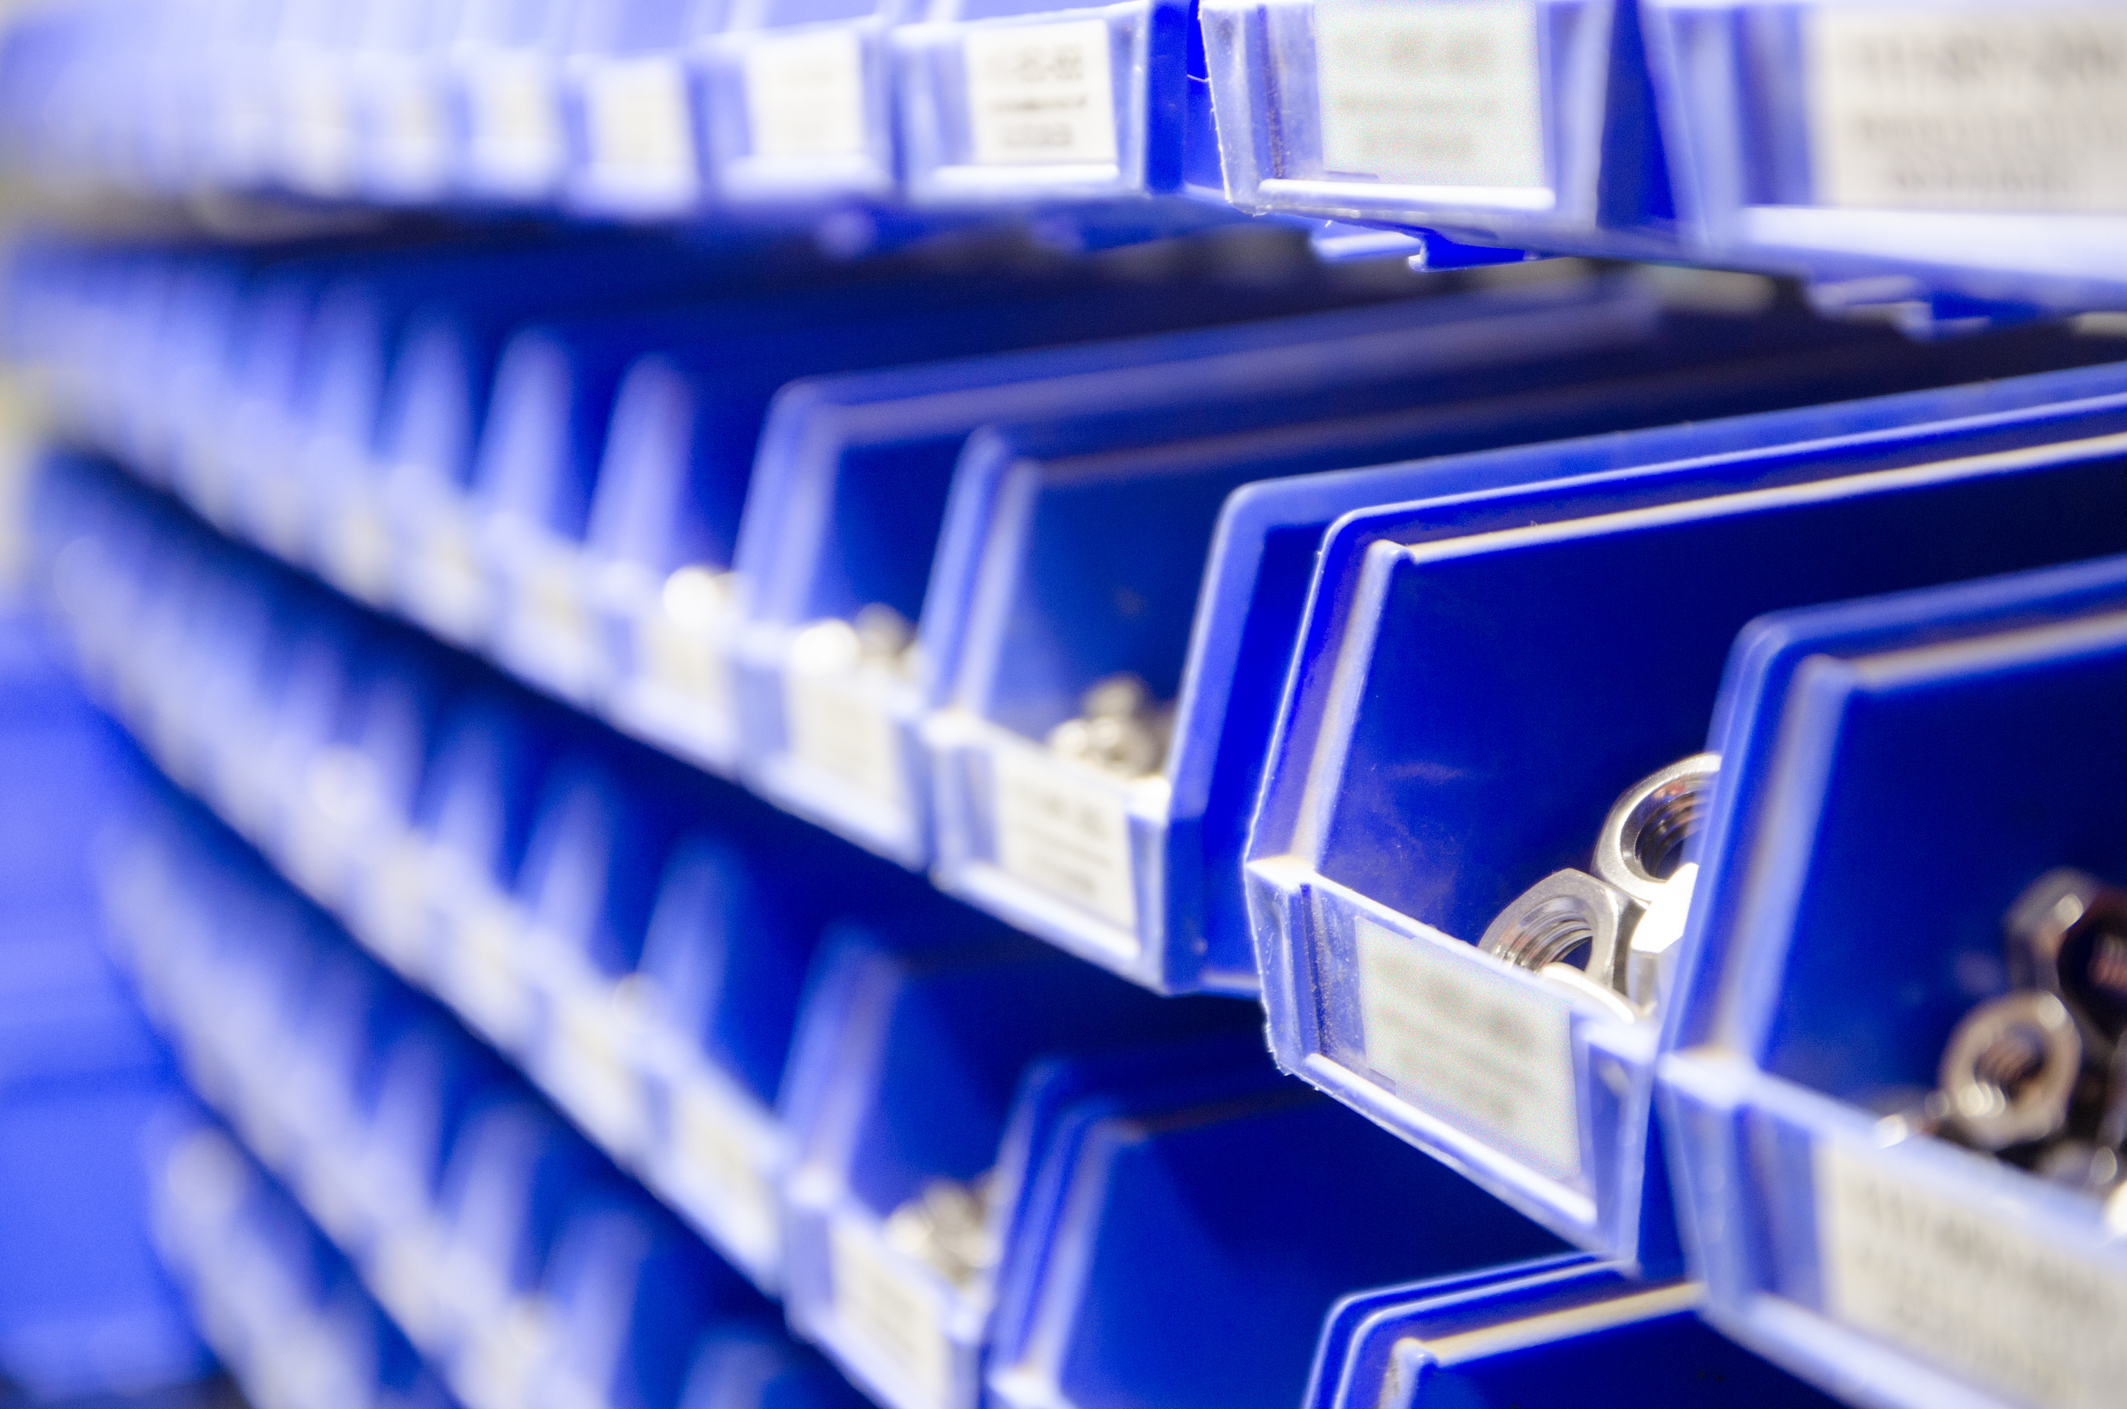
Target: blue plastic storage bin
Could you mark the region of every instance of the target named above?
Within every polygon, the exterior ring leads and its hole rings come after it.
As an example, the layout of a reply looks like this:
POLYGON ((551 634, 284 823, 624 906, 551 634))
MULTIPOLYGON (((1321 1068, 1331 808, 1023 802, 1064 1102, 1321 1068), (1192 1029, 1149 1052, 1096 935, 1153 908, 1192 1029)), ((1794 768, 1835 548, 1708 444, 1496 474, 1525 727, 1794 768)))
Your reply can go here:
POLYGON ((1924 352, 1884 334, 1852 340, 1802 319, 1732 320, 1663 309, 1629 284, 1606 300, 1471 298, 1468 319, 1413 326, 1388 366, 1368 374, 1360 341, 1301 370, 1260 357, 1277 390, 1250 387, 1244 354, 1203 358, 1197 385, 1178 382, 1172 409, 1143 415, 1118 409, 1132 399, 1157 403, 1150 386, 1109 412, 983 433, 963 453, 920 642, 931 678, 925 733, 937 810, 939 883, 1022 927, 1159 990, 1253 992, 1257 983, 1240 882, 1241 853, 1318 543, 1339 514, 1411 497, 1465 492, 1551 473, 1544 458, 1447 458, 1474 449, 1806 403, 1821 396, 1929 384, 2017 364, 2044 368, 2093 350, 2055 335, 1924 352), (1125 769, 1063 756, 1043 741, 1079 727, 1094 691, 1124 674, 1174 714, 1164 752, 1125 769))
POLYGON ((1027 1165, 1003 1257, 986 1380, 989 1400, 1014 1407, 1124 1403, 1279 1406, 1297 1400, 1325 1310, 1345 1290, 1385 1276, 1436 1275, 1556 1249, 1554 1239, 1450 1170, 1402 1147, 1336 1106, 1278 1077, 1252 1042, 1215 1060, 1153 1049, 1146 1060, 1061 1061, 1031 1072, 1021 1088, 1007 1149, 1023 1143, 1027 1165))
POLYGON ((453 189, 475 200, 509 204, 531 204, 556 198, 568 171, 569 149, 564 113, 562 69, 565 49, 581 0, 465 0, 459 28, 445 52, 454 138, 453 189))
POLYGON ((1052 0, 1015 0, 972 6, 933 0, 892 33, 908 193, 918 203, 1010 208, 1183 194, 1224 207, 1217 148, 1193 6, 1176 0, 1140 0, 1123 6, 1059 6, 1052 0))
POLYGON ((1585 864, 1616 793, 1648 771, 1702 747, 1723 653, 1737 628, 1764 609, 2107 551, 2099 511, 2115 476, 2104 456, 2119 410, 2116 369, 2093 369, 1503 453, 1494 464, 1536 456, 1558 480, 1353 516, 1327 540, 1250 843, 1246 878, 1274 1045, 1281 1062, 1441 1156, 1588 1249, 1660 1266, 1676 1257, 1660 1163, 1648 1162, 1647 1125, 1656 1030, 1615 995, 1587 1000, 1474 948, 1499 909, 1558 868, 1585 864), (1658 636, 1628 634, 1643 606, 1602 603, 1654 579, 1677 586, 1658 636))
POLYGON ((972 1404, 980 1392, 980 1356, 987 1334, 995 1242, 1026 1155, 1012 1143, 1012 1094, 1036 1056, 1065 1050, 1106 1048, 1191 1033, 1248 1031, 1255 1018, 1245 1006, 1207 998, 1167 1004, 999 928, 853 926, 842 929, 817 960, 779 1105, 792 1150, 785 1180, 785 1298, 793 1328, 820 1345, 867 1391, 896 1406, 972 1404), (940 1216, 952 1225, 930 1242, 907 1243, 915 1227, 940 1216))
POLYGON ((1710 738, 1729 761, 1713 802, 1691 923, 1686 1000, 1669 1015, 1659 1087, 1692 1255, 1708 1279, 1712 1314, 1724 1329, 1835 1392, 1889 1405, 2099 1404, 2119 1385, 2117 1338, 2078 1329, 2108 1323, 2124 1282, 2104 1201, 1922 1133, 1903 1117, 1934 1082, 1946 1036, 1971 1007, 2009 987, 2003 915, 2036 876, 2064 863, 2115 876, 2122 864, 2101 804, 2116 751, 2088 745, 2120 683, 2123 564, 2107 560, 1766 616, 1737 639, 1710 738))
POLYGON ((1448 233, 1454 240, 1567 252, 1659 257, 1673 249, 1671 198, 1641 48, 1637 7, 1628 0, 1211 0, 1202 9, 1204 44, 1228 199, 1241 208, 1448 233))
POLYGON ((913 14, 913 0, 756 0, 726 7, 718 32, 697 48, 694 64, 700 119, 716 199, 733 207, 802 209, 886 203, 900 193, 901 162, 894 110, 894 76, 886 35, 913 14))
POLYGON ((1821 1409, 1836 1403, 1719 1335, 1696 1314, 1705 1290, 1691 1282, 1637 1282, 1621 1275, 1614 1265, 1580 1259, 1552 1259, 1499 1270, 1487 1278, 1442 1279, 1366 1293, 1339 1303, 1327 1323, 1304 1405, 1311 1409, 1423 1409, 1429 1406, 1669 1405, 1774 1405, 1821 1409))
POLYGON ((563 199, 572 210, 591 215, 635 217, 681 215, 701 207, 704 197, 704 161, 684 57, 689 46, 720 17, 724 6, 695 0, 620 0, 616 3, 576 5, 562 80, 572 160, 563 199))
POLYGON ((1647 36, 1686 249, 1695 257, 1792 270, 1829 283, 1833 301, 1911 306, 1916 320, 1985 313, 2015 313, 2032 302, 2068 309, 2127 306, 2127 264, 2121 257, 2127 202, 2117 85, 2108 76, 2127 37, 2127 9, 2116 3, 1925 6, 1719 0, 1647 0, 1647 36))

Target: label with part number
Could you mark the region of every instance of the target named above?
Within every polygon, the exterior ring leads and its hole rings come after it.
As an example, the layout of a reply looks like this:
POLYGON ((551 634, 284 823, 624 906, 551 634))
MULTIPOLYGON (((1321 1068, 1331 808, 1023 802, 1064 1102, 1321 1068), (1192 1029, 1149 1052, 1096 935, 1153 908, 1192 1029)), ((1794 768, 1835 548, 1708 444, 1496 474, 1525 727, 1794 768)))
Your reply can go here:
POLYGON ((780 1206, 768 1172, 762 1168, 759 1153, 767 1143, 750 1137, 749 1124, 766 1122, 766 1116, 748 1114, 737 1107, 736 1099, 697 1080, 684 1080, 671 1088, 673 1156, 681 1179, 712 1206, 719 1231, 745 1256, 762 1263, 772 1260, 780 1241, 780 1206))
POLYGON ((745 97, 753 155, 774 160, 861 156, 867 150, 864 116, 865 77, 860 36, 848 28, 831 28, 755 39, 744 50, 743 65, 745 97))
POLYGON ((1576 1179, 1581 1173, 1578 1109, 1572 1076, 1570 1000, 1534 990, 1474 963, 1458 963, 1431 941, 1399 935, 1362 917, 1355 920, 1357 971, 1366 1062, 1403 1095, 1478 1132, 1494 1137, 1555 1178, 1576 1179))
POLYGON ((945 1337, 938 1308, 931 1294, 907 1278, 882 1246, 877 1231, 839 1217, 829 1225, 831 1271, 835 1312, 846 1328, 889 1363, 927 1402, 943 1405, 951 1389, 951 1349, 945 1337))
POLYGON ((1001 26, 970 31, 963 44, 973 161, 985 165, 1040 163, 1113 164, 1118 156, 1109 25, 1102 19, 1046 24, 1001 26))
POLYGON ((884 705, 854 673, 792 669, 785 678, 785 716, 789 750, 794 757, 850 785, 874 801, 898 807, 904 804, 901 735, 884 705))
POLYGON ((2127 1271, 2094 1257, 2079 1256, 2017 1230, 1991 1204, 1947 1198, 1836 1144, 1820 1143, 1814 1151, 1819 1267, 1826 1314, 2010 1399, 2044 1409, 2107 1409, 2118 1404, 2127 1373, 2127 1271))
POLYGON ((702 716, 699 727, 721 734, 729 731, 735 712, 735 693, 721 632, 690 629, 673 620, 660 606, 647 608, 637 619, 636 644, 639 669, 652 685, 686 703, 690 713, 702 716))
POLYGON ((587 70, 584 85, 585 117, 591 150, 597 165, 628 177, 675 184, 690 183, 694 178, 694 147, 684 74, 677 63, 666 58, 604 61, 587 70))
POLYGON ((1317 0, 1314 12, 1323 165, 1331 173, 1365 175, 1392 182, 1436 186, 1523 188, 1548 187, 1536 10, 1531 0, 1317 0))
POLYGON ((1036 750, 1003 746, 992 753, 997 864, 1010 875, 1134 933, 1138 921, 1127 806, 1115 787, 1036 750))
POLYGON ((473 144, 483 160, 531 177, 558 170, 563 152, 557 90, 551 65, 538 55, 502 52, 485 56, 468 74, 468 92, 473 144))
POLYGON ((1803 11, 1814 200, 1829 206, 1923 210, 2073 213, 2127 213, 2127 12, 2092 8, 2056 10, 2035 5, 1984 9, 1823 7, 1803 11))
POLYGON ((594 992, 556 995, 552 1076, 575 1115, 610 1152, 627 1153, 639 1142, 646 1116, 640 1076, 630 1061, 626 1019, 613 995, 594 992))

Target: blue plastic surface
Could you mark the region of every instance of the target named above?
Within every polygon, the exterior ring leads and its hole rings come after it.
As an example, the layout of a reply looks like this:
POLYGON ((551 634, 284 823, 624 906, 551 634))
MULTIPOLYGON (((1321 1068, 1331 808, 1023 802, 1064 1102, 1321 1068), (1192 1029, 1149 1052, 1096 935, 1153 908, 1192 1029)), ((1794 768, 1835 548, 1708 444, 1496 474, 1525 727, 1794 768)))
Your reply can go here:
POLYGON ((1922 351, 1886 335, 1850 341, 1806 320, 1730 320, 1666 311, 1628 286, 1590 304, 1473 296, 1469 319, 1412 325, 1381 379, 1371 383, 1357 342, 1301 373, 1264 356, 1279 390, 1250 387, 1244 356, 1206 357, 1169 408, 1137 413, 1118 395, 1106 413, 983 433, 963 454, 922 629, 941 884, 1020 926, 1161 991, 1256 991, 1242 892, 1239 860, 1321 535, 1339 515, 1382 502, 1474 490, 1557 473, 1541 453, 1474 459, 1462 451, 1805 403, 1824 396, 1934 383, 2018 364, 2037 369, 2089 356, 2091 344, 2047 334, 1922 351), (1035 745, 1076 714, 1089 686, 1119 671, 1136 675, 1176 711, 1165 765, 1137 780, 1049 760, 1035 745))
POLYGON ((1554 472, 1594 475, 1353 516, 1333 532, 1325 551, 1249 849, 1250 907, 1279 1060, 1444 1157, 1589 1249, 1661 1266, 1674 1259, 1661 1166, 1646 1159, 1654 1027, 1581 1011, 1539 979, 1474 953, 1468 944, 1506 901, 1556 867, 1583 864, 1613 795, 1638 777, 1701 746, 1723 652, 1741 624, 1767 608, 2105 551, 2107 537, 2078 506, 2110 492, 2105 446, 2119 413, 2114 370, 2096 369, 1560 445, 1539 452, 1554 472), (1431 1092, 1404 1094, 1370 1062, 1361 1011, 1373 1004, 1373 1024, 1421 1021, 1415 992, 1434 982, 1454 982, 1470 1012, 1497 1010, 1521 1038, 1497 1049, 1475 1024, 1423 1021, 1424 1036, 1379 1057, 1431 1092), (1648 582, 1691 585, 1670 595, 1659 635, 1632 636, 1648 582), (2023 458, 2023 447, 2096 436, 2087 448, 2023 458), (1422 1052, 1468 1040, 1460 1066, 1435 1063, 1422 1052))
POLYGON ((2115 875, 2122 864, 2094 807, 2113 754, 2079 746, 2118 685, 2123 564, 2106 560, 1772 615, 1751 624, 1734 648, 1710 739, 1732 760, 1715 794, 1691 925, 1687 1000, 1669 1015, 1660 1089, 1691 1249, 1721 1326, 1826 1386, 1888 1404, 2063 1402, 2110 1392, 2103 1340, 2033 1360, 2015 1318, 2047 1315, 2049 1278, 2074 1278, 2079 1304, 2100 1305, 2122 1283, 2099 1202, 1995 1161, 1882 1123, 1907 1095, 1930 1087, 1947 1032, 1974 1003, 2006 989, 2000 916, 2034 876, 2061 863, 2115 875), (1928 1318, 1904 1332, 1867 1310, 1883 1275, 1900 1279, 1928 1318), (1934 764, 1947 731, 1991 742, 1950 769, 1934 764), (1853 1019, 1829 1042, 1823 1026, 1843 1003, 1853 1019), (1925 1209, 1931 1232, 1911 1237, 1907 1221, 1925 1209), (1872 936, 1865 963, 1852 963, 1858 937, 1872 936), (1852 848, 1867 836, 1869 868, 1852 848), (1882 1257, 1875 1279, 1861 1260, 1882 1257))

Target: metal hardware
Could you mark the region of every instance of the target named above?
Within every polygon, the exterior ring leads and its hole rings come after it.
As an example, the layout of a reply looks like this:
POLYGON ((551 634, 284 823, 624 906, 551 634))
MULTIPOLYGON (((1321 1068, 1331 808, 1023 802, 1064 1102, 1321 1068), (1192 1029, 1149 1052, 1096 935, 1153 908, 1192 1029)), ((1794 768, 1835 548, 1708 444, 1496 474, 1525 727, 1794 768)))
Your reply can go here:
POLYGON ((2064 1131, 2083 1066, 2084 1046, 2068 1008, 2052 993, 2024 990, 1988 1000, 1967 1014, 1953 1031, 1939 1066, 1938 1085, 1946 1100, 1946 1126, 1967 1143, 1991 1152, 2048 1138, 2064 1131))
POLYGON ((1676 762, 1636 782, 1606 814, 1593 854, 1592 873, 1568 868, 1549 875, 1518 896, 1488 926, 1478 945, 1482 950, 1534 971, 1566 964, 1580 969, 1586 984, 1602 988, 1617 1000, 1611 1010, 1630 1019, 1649 1017, 1658 1006, 1672 974, 1698 869, 1683 859, 1685 847, 1702 822, 1721 760, 1717 754, 1701 753, 1676 762))
POLYGON ((1046 739, 1049 749, 1063 757, 1128 778, 1153 774, 1164 766, 1173 724, 1172 707, 1157 704, 1142 678, 1128 673, 1108 676, 1095 683, 1082 697, 1080 715, 1053 728, 1046 739))

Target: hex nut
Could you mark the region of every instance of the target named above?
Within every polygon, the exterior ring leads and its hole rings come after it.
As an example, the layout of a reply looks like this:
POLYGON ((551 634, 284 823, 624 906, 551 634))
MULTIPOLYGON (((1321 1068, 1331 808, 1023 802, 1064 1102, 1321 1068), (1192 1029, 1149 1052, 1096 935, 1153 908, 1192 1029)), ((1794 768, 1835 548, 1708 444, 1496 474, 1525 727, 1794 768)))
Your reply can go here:
POLYGON ((2082 1069, 2084 1049, 2075 1021, 2059 998, 2050 993, 2022 990, 1986 1001, 1966 1014, 1953 1031, 1940 1062, 1937 1083, 1947 1102, 1947 1125, 1974 1147, 1994 1151, 2047 1138, 2064 1129, 2082 1069))
POLYGON ((1593 864, 1595 875, 1644 906, 1654 905, 1683 855, 1684 844, 1699 828, 1711 799, 1712 784, 1720 767, 1719 754, 1703 753, 1684 758, 1639 780, 1618 799, 1606 817, 1596 845, 1593 864))
POLYGON ((2059 995, 2084 1027, 2084 1038, 2094 1044, 2114 1042, 2127 1032, 2127 893, 2080 871, 2060 867, 2037 878, 2014 902, 2004 920, 2011 976, 2022 985, 2059 995))
POLYGON ((1569 961, 1571 955, 1585 948, 1588 956, 1583 970, 1590 980, 1622 994, 1630 935, 1642 912, 1627 894, 1583 871, 1569 868, 1554 872, 1523 892, 1494 918, 1479 941, 1480 950, 1532 971, 1569 961))

